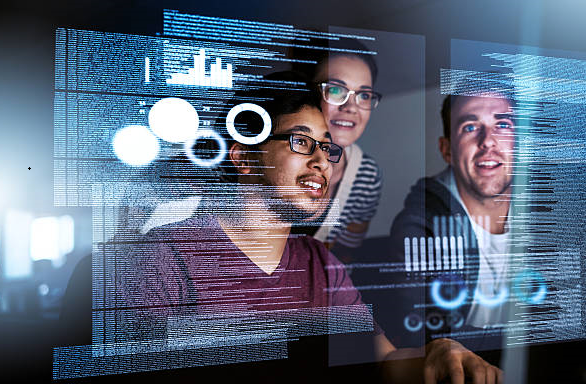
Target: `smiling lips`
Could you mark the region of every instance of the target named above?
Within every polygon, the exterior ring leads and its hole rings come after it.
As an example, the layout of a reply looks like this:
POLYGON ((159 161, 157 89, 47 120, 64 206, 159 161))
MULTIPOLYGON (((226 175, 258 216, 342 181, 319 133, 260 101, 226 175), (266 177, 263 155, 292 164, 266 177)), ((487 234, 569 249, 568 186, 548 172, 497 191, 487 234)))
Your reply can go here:
POLYGON ((355 127, 356 123, 352 121, 348 120, 330 120, 331 125, 343 129, 352 129, 355 127))
POLYGON ((301 177, 299 184, 301 184, 304 190, 305 190, 313 197, 318 198, 324 196, 325 192, 325 187, 327 186, 327 182, 323 176, 311 176, 307 177, 301 177))
POLYGON ((494 170, 499 168, 504 164, 500 161, 495 159, 480 159, 474 163, 475 167, 482 173, 489 173, 494 170))

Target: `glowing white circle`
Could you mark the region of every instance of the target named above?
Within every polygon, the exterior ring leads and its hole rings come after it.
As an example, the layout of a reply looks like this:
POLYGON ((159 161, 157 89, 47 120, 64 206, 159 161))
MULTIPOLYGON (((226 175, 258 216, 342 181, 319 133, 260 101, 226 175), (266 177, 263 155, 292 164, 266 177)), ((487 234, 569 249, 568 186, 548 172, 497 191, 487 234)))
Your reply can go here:
POLYGON ((212 130, 200 130, 195 137, 190 140, 185 142, 184 147, 185 152, 188 158, 195 164, 202 167, 212 167, 220 163, 225 157, 227 152, 227 148, 225 140, 216 132, 212 130), (196 141, 203 138, 212 138, 217 142, 219 147, 218 154, 215 158, 209 159, 201 159, 195 156, 193 152, 192 148, 196 141))
POLYGON ((159 152, 159 143, 156 137, 151 133, 147 127, 139 125, 132 125, 123 128, 115 133, 112 144, 114 152, 121 161, 132 166, 142 166, 146 165, 155 159, 159 152))
POLYGON ((243 103, 233 107, 229 112, 226 119, 226 127, 228 132, 234 140, 246 145, 255 145, 267 139, 270 134, 272 125, 270 117, 264 108, 252 103, 243 103), (236 131, 234 123, 236 116, 243 111, 248 111, 255 112, 263 119, 263 130, 257 136, 249 137, 242 135, 236 131))
POLYGON ((153 133, 160 138, 168 142, 175 143, 183 143, 195 136, 199 125, 199 117, 197 112, 193 106, 187 101, 181 98, 169 97, 157 101, 151 108, 148 115, 149 126, 153 133))

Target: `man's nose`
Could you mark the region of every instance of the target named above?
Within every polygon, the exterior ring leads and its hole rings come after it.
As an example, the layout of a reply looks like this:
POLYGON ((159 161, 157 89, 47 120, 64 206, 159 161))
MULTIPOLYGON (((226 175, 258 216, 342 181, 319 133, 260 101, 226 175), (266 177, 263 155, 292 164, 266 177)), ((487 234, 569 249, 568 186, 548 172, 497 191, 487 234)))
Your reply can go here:
POLYGON ((479 137, 479 146, 483 148, 490 148, 498 146, 498 137, 497 133, 495 129, 489 126, 483 125, 481 130, 481 134, 479 137))
POLYGON ((327 158, 329 157, 327 153, 321 149, 317 144, 315 149, 311 156, 310 168, 318 169, 322 171, 326 171, 331 165, 327 158))

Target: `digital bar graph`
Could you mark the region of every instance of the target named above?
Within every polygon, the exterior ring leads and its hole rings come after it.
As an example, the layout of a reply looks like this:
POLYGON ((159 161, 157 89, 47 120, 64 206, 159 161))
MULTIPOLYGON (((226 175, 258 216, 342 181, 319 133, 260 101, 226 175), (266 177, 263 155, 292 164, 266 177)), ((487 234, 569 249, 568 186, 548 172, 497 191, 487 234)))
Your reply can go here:
POLYGON ((199 49, 199 54, 193 56, 193 67, 188 69, 187 73, 177 73, 171 74, 171 78, 166 80, 167 84, 176 85, 197 86, 215 88, 232 88, 233 84, 233 79, 232 64, 226 64, 226 68, 222 68, 222 62, 220 58, 216 57, 215 62, 210 63, 210 68, 209 75, 206 74, 206 56, 205 49, 199 49))

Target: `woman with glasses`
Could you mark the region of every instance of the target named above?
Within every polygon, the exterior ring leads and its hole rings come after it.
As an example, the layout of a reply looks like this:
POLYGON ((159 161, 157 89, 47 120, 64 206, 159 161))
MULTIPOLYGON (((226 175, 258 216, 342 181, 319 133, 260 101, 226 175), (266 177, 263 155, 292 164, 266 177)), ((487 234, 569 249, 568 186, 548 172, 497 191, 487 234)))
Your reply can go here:
MULTIPOLYGON (((331 209, 315 222, 313 227, 307 227, 300 231, 312 235, 330 247, 336 244, 352 248, 360 246, 368 228, 369 223, 376 212, 380 196, 382 184, 381 172, 375 160, 364 153, 356 143, 366 129, 372 111, 379 103, 382 96, 373 89, 378 70, 372 55, 364 53, 353 53, 331 50, 328 55, 321 58, 312 76, 322 95, 321 107, 334 143, 344 148, 344 153, 339 162, 333 164, 333 173, 330 185, 330 197, 339 203, 339 210, 331 209), (320 225, 320 223, 334 222, 337 217, 340 224, 336 226, 320 225)), ((361 51, 369 51, 361 44, 355 41, 349 46, 344 46, 346 50, 361 51)), ((340 254, 341 259, 348 259, 340 254)))

